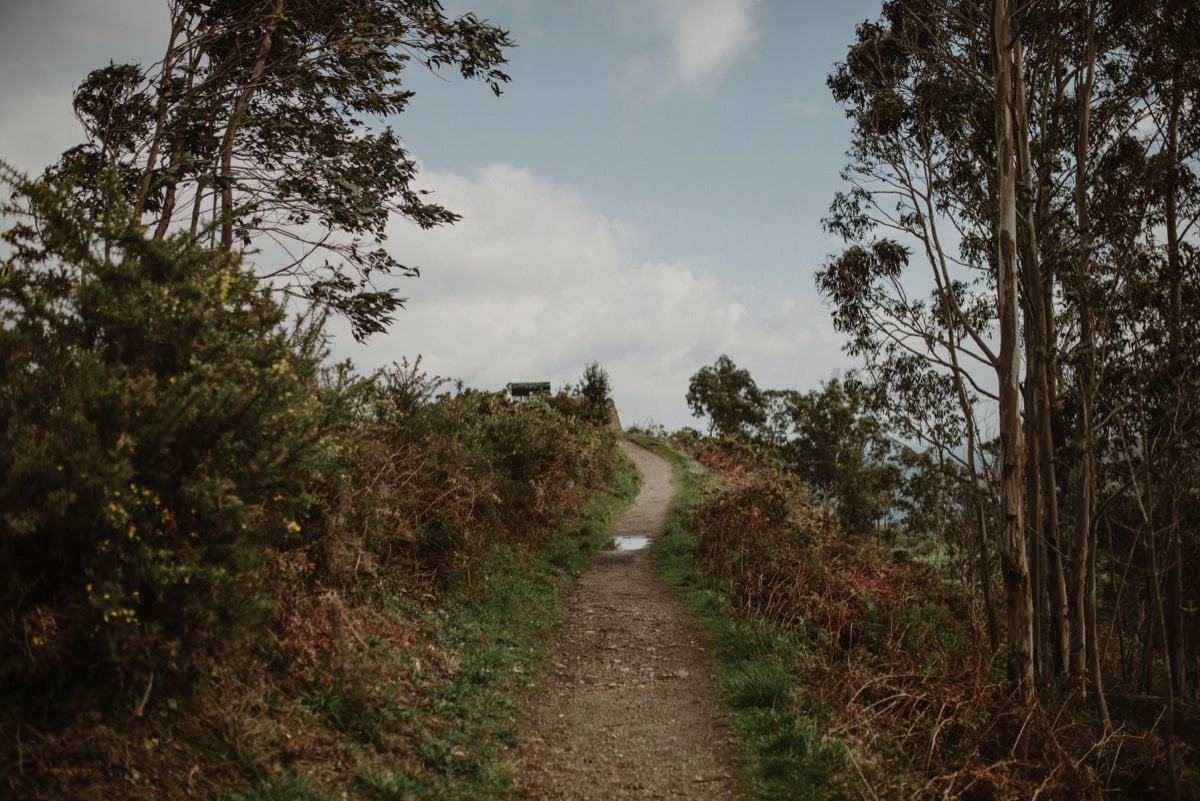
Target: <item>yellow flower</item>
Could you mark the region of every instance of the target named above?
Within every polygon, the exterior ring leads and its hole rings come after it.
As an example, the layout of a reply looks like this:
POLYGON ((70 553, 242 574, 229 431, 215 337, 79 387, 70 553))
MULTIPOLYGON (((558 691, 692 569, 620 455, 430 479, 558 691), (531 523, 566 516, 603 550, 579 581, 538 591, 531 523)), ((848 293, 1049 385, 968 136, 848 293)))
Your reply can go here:
POLYGON ((290 533, 297 533, 301 530, 301 526, 295 520, 288 519, 285 523, 285 529, 290 533))

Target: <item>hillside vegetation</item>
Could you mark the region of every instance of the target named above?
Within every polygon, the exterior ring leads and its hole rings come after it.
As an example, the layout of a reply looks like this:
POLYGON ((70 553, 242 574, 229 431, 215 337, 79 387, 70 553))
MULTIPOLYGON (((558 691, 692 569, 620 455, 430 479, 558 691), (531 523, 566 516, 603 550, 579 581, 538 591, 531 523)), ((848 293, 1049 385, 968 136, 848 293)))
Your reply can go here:
POLYGON ((201 247, 186 233, 154 242, 115 199, 97 226, 67 185, 29 182, 8 171, 18 223, 7 236, 12 255, 0 267, 4 324, 0 329, 0 744, 0 796, 25 799, 197 798, 268 799, 488 797, 508 787, 498 754, 516 738, 517 698, 536 670, 563 589, 635 488, 630 465, 618 465, 607 413, 607 377, 593 368, 573 393, 516 404, 499 394, 446 389, 415 362, 361 377, 349 365, 325 366, 321 316, 289 321, 284 308, 234 256, 201 247))
MULTIPOLYGON (((758 799, 913 798, 1030 799, 1170 798, 1172 785, 1160 721, 1124 714, 1117 730, 1106 730, 1071 687, 1044 688, 1040 704, 1024 704, 1007 681, 1002 657, 989 647, 983 613, 972 590, 941 560, 895 544, 881 545, 879 532, 847 529, 834 514, 822 510, 796 472, 781 468, 768 449, 729 438, 702 438, 687 433, 645 443, 675 454, 683 479, 683 503, 657 548, 660 568, 711 632, 730 716, 758 799)), ((1194 798, 1200 785, 1192 767, 1178 775, 1181 798, 1194 798)), ((1176 742, 1184 766, 1195 764, 1196 741, 1176 742)), ((1114 708, 1133 709, 1139 700, 1113 694, 1114 708)), ((884 537, 897 543, 898 531, 884 537)))

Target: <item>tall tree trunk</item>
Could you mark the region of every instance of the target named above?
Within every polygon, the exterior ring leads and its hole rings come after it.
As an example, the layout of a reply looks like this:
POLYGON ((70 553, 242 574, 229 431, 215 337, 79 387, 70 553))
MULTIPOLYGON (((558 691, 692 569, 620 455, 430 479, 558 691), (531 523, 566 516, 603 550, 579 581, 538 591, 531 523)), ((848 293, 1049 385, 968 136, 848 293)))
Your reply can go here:
MULTIPOLYGON (((177 201, 177 183, 173 180, 167 184, 159 219, 153 236, 157 241, 164 238, 170 229, 177 201)), ((183 142, 177 142, 172 148, 168 170, 176 167, 183 155, 183 142)))
POLYGON ((265 71, 270 51, 273 34, 283 14, 284 0, 276 0, 267 20, 252 72, 236 101, 225 130, 220 149, 220 172, 217 178, 220 184, 221 202, 221 249, 227 251, 233 250, 234 195, 233 154, 236 135, 265 71))
MULTIPOLYGON (((1171 660, 1167 658, 1166 706, 1164 712, 1164 737, 1169 769, 1171 796, 1174 801, 1180 801, 1179 772, 1176 745, 1175 694, 1171 660)), ((1157 623, 1166 646, 1168 633, 1168 617, 1161 588, 1161 578, 1157 555, 1157 537, 1155 529, 1152 525, 1149 530, 1149 555, 1151 566, 1151 581, 1157 623)), ((1147 472, 1151 468, 1147 464, 1147 472)))
MULTIPOLYGON (((1074 194, 1079 255, 1076 260, 1077 303, 1079 318, 1079 350, 1082 362, 1077 366, 1078 419, 1076 429, 1076 444, 1080 459, 1077 477, 1077 505, 1074 535, 1071 546, 1070 606, 1072 618, 1070 671, 1083 689, 1087 639, 1096 639, 1097 632, 1086 627, 1087 586, 1094 583, 1094 576, 1088 576, 1090 544, 1094 538, 1095 485, 1093 467, 1093 408, 1097 390, 1095 315, 1090 293, 1086 287, 1089 280, 1092 242, 1088 193, 1088 154, 1090 142, 1091 105, 1096 57, 1095 28, 1096 2, 1092 0, 1088 6, 1085 59, 1076 84, 1077 115, 1076 124, 1074 194)), ((1106 715, 1103 698, 1099 698, 1099 709, 1106 715)))
MULTIPOLYGON (((178 194, 179 177, 176 173, 184 158, 188 155, 184 138, 180 136, 172 147, 167 167, 168 179, 165 183, 165 192, 163 205, 153 239, 160 240, 165 238, 170 229, 179 199, 178 194)), ((184 66, 184 88, 176 102, 176 114, 186 114, 195 88, 195 78, 203 56, 203 50, 192 42, 186 42, 187 62, 184 66)), ((199 216, 203 193, 203 182, 195 179, 194 186, 193 210, 191 215, 190 234, 196 236, 199 224, 199 216)))
MULTIPOLYGON (((977 566, 983 599, 987 633, 992 653, 999 650, 999 629, 993 596, 991 574, 991 561, 988 545, 986 516, 983 499, 979 496, 980 478, 977 463, 978 436, 974 412, 970 402, 962 371, 958 359, 958 340, 951 325, 948 335, 950 342, 949 354, 951 359, 953 380, 966 434, 967 466, 973 499, 977 554, 977 566)), ((944 292, 946 319, 953 319, 954 310, 944 292)))
POLYGON ((995 0, 992 17, 997 165, 998 220, 996 229, 998 269, 997 286, 1000 344, 997 371, 998 382, 1001 479, 1001 556, 1006 590, 1008 674, 1022 702, 1031 703, 1034 699, 1032 602, 1024 523, 1023 446, 1020 403, 1019 304, 1017 252, 1016 182, 1013 131, 1013 93, 1024 89, 1014 83, 1013 50, 1016 37, 1012 27, 1011 0, 995 0))
POLYGON ((1090 530, 1087 558, 1087 582, 1085 600, 1085 624, 1088 632, 1087 647, 1088 671, 1094 700, 1099 718, 1106 731, 1112 730, 1113 726, 1106 699, 1103 677, 1096 598, 1097 592, 1097 580, 1096 567, 1098 543, 1097 527, 1093 521, 1090 530))
MULTIPOLYGON (((1041 683, 1054 674, 1054 648, 1050 647, 1046 632, 1049 621, 1047 598, 1047 549, 1043 533, 1036 525, 1042 518, 1039 460, 1035 458, 1026 459, 1026 496, 1027 544, 1033 612, 1033 654, 1035 677, 1041 683)), ((1037 451, 1036 428, 1027 422, 1025 430, 1025 443, 1026 453, 1034 455, 1037 451)), ((1037 405, 1033 383, 1026 380, 1024 387, 1025 409, 1035 409, 1037 405)), ((1032 325, 1027 303, 1025 318, 1027 331, 1032 325)))
POLYGON ((1072 597, 1077 615, 1072 632, 1072 666, 1082 677, 1086 666, 1097 714, 1106 729, 1113 728, 1104 691, 1096 606, 1096 552, 1097 544, 1094 439, 1094 402, 1098 392, 1096 326, 1090 292, 1084 288, 1090 272, 1092 242, 1087 184, 1090 137, 1091 107, 1096 58, 1095 26, 1097 11, 1097 0, 1090 0, 1088 11, 1085 64, 1082 80, 1076 93, 1078 100, 1075 189, 1076 221, 1080 243, 1076 277, 1082 287, 1079 293, 1080 343, 1083 361, 1079 371, 1079 401, 1077 428, 1077 448, 1080 460, 1077 482, 1076 524, 1072 550, 1072 597))
MULTIPOLYGON (((1183 593, 1183 559, 1179 477, 1183 461, 1180 449, 1177 425, 1173 422, 1168 437, 1164 491, 1167 497, 1169 520, 1167 552, 1168 556, 1166 583, 1166 646, 1175 696, 1183 697, 1187 694, 1186 650, 1183 593)), ((1182 286, 1183 267, 1181 263, 1178 208, 1179 132, 1182 97, 1174 78, 1172 82, 1166 144, 1169 171, 1166 190, 1165 211, 1170 313, 1168 335, 1171 380, 1175 383, 1173 398, 1177 410, 1184 401, 1186 391, 1180 383, 1184 367, 1179 362, 1182 349, 1182 325, 1183 319, 1182 286)))
MULTIPOLYGON (((1037 217, 1037 197, 1029 136, 1029 116, 1024 91, 1016 91, 1013 98, 1015 155, 1017 160, 1021 226, 1019 238, 1021 282, 1028 310, 1025 334, 1027 396, 1034 402, 1026 404, 1025 424, 1031 429, 1026 441, 1030 468, 1036 479, 1026 491, 1039 494, 1026 507, 1038 514, 1027 519, 1030 529, 1039 530, 1046 545, 1049 560, 1040 575, 1048 577, 1050 594, 1050 621, 1053 634, 1053 665, 1058 672, 1067 669, 1069 631, 1067 590, 1064 571, 1055 449, 1052 420, 1055 400, 1050 371, 1050 355, 1055 344, 1051 339, 1053 307, 1045 302, 1047 294, 1052 293, 1043 274, 1039 249, 1037 217)), ((1017 85, 1024 86, 1024 62, 1022 45, 1019 39, 1013 45, 1013 68, 1017 85)))
MULTIPOLYGON (((1143 477, 1139 482, 1138 472, 1134 465, 1133 450, 1122 426, 1120 431, 1125 460, 1130 476, 1130 484, 1140 517, 1140 521, 1147 534, 1148 591, 1145 633, 1147 640, 1144 671, 1148 679, 1152 657, 1152 637, 1156 631, 1162 637, 1166 654, 1167 618, 1162 590, 1158 553, 1158 532, 1153 519, 1153 500, 1156 496, 1153 487, 1153 464, 1150 458, 1142 458, 1143 477)), ((1169 766, 1171 797, 1174 801, 1179 801, 1180 797, 1175 739, 1176 731, 1174 682, 1171 676, 1171 660, 1166 658, 1166 706, 1163 714, 1165 747, 1169 766)), ((1140 442, 1144 444, 1151 440, 1145 428, 1140 432, 1140 442)), ((1149 681, 1144 691, 1149 692, 1149 681)))
MULTIPOLYGON (((172 4, 172 24, 167 48, 163 58, 158 85, 158 101, 155 117, 155 129, 146 158, 146 162, 134 206, 135 218, 140 219, 144 212, 154 180, 158 154, 162 146, 169 110, 169 103, 172 93, 169 88, 173 74, 176 55, 176 44, 185 24, 186 16, 181 9, 172 4)), ((169 190, 173 198, 174 190, 173 184, 169 190)))

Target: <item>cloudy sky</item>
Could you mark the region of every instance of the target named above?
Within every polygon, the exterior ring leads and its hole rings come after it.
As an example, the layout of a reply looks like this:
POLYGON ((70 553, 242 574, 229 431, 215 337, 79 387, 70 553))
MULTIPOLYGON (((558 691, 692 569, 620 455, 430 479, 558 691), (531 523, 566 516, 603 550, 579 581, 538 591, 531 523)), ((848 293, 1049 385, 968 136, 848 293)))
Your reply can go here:
MULTIPOLYGON (((345 334, 335 334, 334 351, 367 369, 421 354, 429 370, 480 388, 499 388, 509 381, 574 381, 591 360, 606 366, 624 424, 695 425, 684 400, 689 376, 724 353, 751 372, 761 387, 810 389, 850 364, 813 285, 813 271, 840 245, 821 230, 820 221, 838 184, 849 128, 823 83, 862 20, 878 15, 876 0, 453 0, 447 11, 474 13, 510 31, 519 46, 510 53, 511 85, 496 99, 485 86, 413 70, 406 80, 417 93, 408 110, 392 124, 424 166, 420 184, 465 219, 451 228, 423 232, 399 220, 391 226, 389 246, 403 262, 422 266, 422 278, 399 281, 410 303, 389 332, 359 347, 345 334)), ((35 172, 82 138, 69 106, 72 90, 88 70, 115 61, 154 61, 165 45, 166 15, 164 0, 0 0, 0 158, 35 172)))

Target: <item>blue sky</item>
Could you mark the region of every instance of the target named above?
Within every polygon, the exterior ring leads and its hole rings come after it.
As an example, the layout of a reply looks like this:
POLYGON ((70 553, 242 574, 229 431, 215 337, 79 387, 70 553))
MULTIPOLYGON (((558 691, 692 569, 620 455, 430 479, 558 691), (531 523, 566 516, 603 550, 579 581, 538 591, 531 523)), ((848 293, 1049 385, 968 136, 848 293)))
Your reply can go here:
MULTIPOLYGON (((519 46, 510 53, 512 84, 496 99, 485 86, 411 69, 407 81, 417 96, 393 126, 423 165, 421 184, 465 219, 453 228, 424 233, 396 220, 388 244, 403 261, 422 265, 422 278, 399 282, 410 302, 389 333, 358 347, 335 326, 334 351, 366 369, 422 353, 430 370, 487 389, 515 380, 575 381, 586 363, 598 359, 609 371, 623 422, 695 426, 684 401, 688 376, 725 353, 752 372, 761 387, 810 389, 850 363, 813 287, 813 271, 840 245, 821 230, 820 221, 838 187, 849 126, 825 88, 825 78, 851 41, 856 23, 878 15, 878 0, 825 3, 776 0, 453 0, 449 12, 471 11, 510 31, 519 46)), ((89 69, 112 60, 154 60, 165 41, 165 4, 148 0, 0 0, 0 156, 34 171, 81 138, 69 108, 71 90, 89 69)))

